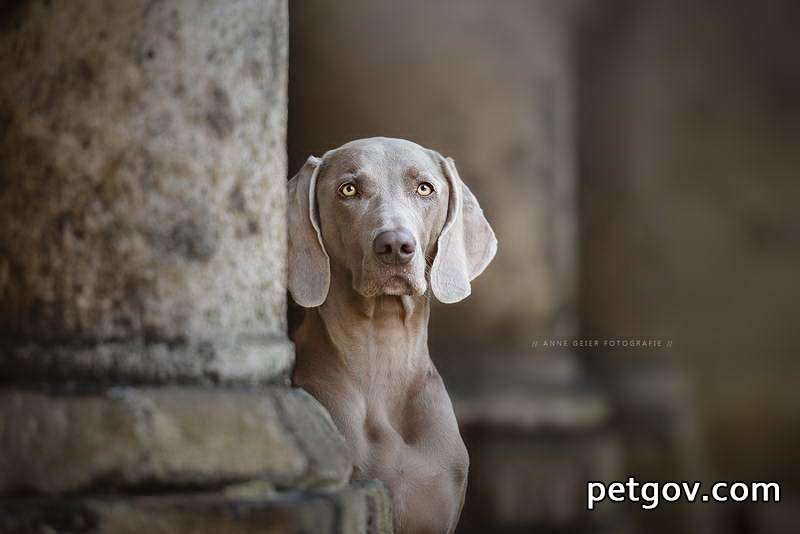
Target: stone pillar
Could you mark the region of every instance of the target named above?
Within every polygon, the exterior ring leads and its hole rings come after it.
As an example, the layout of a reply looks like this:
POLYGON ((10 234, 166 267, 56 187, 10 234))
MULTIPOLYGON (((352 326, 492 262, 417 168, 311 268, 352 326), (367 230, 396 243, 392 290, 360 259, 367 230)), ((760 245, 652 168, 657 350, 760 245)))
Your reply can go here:
POLYGON ((2 376, 3 381, 86 379, 117 382, 218 381, 270 382, 285 376, 293 361, 285 333, 284 155, 285 19, 281 2, 213 2, 203 8, 190 1, 157 3, 96 1, 49 7, 41 2, 21 2, 0 40, 0 107, 2 186, 0 201, 1 284, 0 329, 4 344, 2 376))
POLYGON ((495 260, 474 283, 471 297, 457 305, 435 305, 431 312, 430 351, 452 396, 471 457, 470 485, 460 529, 481 532, 513 527, 556 527, 578 532, 577 526, 598 521, 601 515, 585 512, 585 480, 611 477, 618 466, 616 443, 608 428, 609 405, 588 385, 578 359, 570 348, 542 348, 543 339, 570 339, 577 335, 577 227, 576 170, 577 26, 582 2, 556 0, 427 2, 356 1, 343 10, 333 0, 315 0, 294 4, 292 83, 290 87, 290 167, 297 170, 309 153, 318 155, 353 138, 381 135, 408 138, 454 158, 460 174, 478 198, 497 235, 500 246, 495 260))
POLYGON ((286 336, 285 144, 288 10, 282 0, 233 0, 156 2, 87 0, 55 3, 34 0, 15 3, 0 31, 0 532, 92 528, 104 532, 140 532, 145 523, 170 532, 238 532, 261 527, 309 532, 379 532, 388 521, 386 492, 378 484, 347 485, 351 468, 344 443, 326 412, 305 392, 287 387, 294 351, 286 336), (112 489, 113 499, 90 499, 112 489), (340 488, 322 496, 315 488, 340 488))

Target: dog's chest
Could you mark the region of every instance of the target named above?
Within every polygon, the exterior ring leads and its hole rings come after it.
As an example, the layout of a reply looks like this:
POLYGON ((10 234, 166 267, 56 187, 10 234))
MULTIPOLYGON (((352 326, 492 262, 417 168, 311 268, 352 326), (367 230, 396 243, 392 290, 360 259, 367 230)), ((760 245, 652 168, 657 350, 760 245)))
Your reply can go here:
POLYGON ((369 409, 356 437, 348 437, 348 441, 354 445, 354 478, 379 479, 387 485, 393 497, 393 504, 399 515, 406 518, 406 528, 401 532, 447 532, 455 523, 465 489, 468 464, 467 452, 461 439, 449 401, 430 403, 439 396, 423 393, 408 403, 400 418, 396 419, 378 410, 369 409), (407 510, 414 510, 412 516, 408 516, 407 510))
POLYGON ((466 471, 467 456, 450 403, 443 386, 439 392, 436 383, 391 400, 365 398, 359 403, 364 407, 362 423, 347 425, 355 435, 345 436, 353 446, 354 464, 358 470, 369 476, 379 478, 383 475, 401 475, 408 479, 420 477, 428 478, 445 474, 453 469, 466 471))

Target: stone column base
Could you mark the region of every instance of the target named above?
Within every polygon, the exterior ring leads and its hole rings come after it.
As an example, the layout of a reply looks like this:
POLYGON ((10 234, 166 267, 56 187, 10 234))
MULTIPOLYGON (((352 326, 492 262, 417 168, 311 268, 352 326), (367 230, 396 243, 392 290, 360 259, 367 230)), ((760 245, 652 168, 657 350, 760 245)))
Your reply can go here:
POLYGON ((281 487, 299 488, 341 486, 349 480, 351 469, 346 446, 327 412, 305 390, 276 387, 253 389, 204 388, 191 386, 145 387, 117 387, 93 391, 61 391, 49 389, 0 388, 0 495, 27 493, 59 494, 80 492, 129 491, 198 488, 214 489, 227 484, 257 479, 267 480, 281 487))
POLYGON ((327 412, 303 389, 274 386, 250 389, 190 386, 88 388, 46 385, 35 388, 0 388, 0 533, 186 533, 261 532, 384 534, 392 531, 390 496, 380 482, 371 481, 348 484, 352 469, 345 442, 327 412))
POLYGON ((45 532, 140 534, 206 534, 235 533, 382 534, 392 532, 391 503, 388 493, 380 481, 356 482, 336 490, 291 492, 243 496, 238 488, 232 495, 224 492, 157 496, 77 497, 0 500, 0 534, 14 534, 45 532))

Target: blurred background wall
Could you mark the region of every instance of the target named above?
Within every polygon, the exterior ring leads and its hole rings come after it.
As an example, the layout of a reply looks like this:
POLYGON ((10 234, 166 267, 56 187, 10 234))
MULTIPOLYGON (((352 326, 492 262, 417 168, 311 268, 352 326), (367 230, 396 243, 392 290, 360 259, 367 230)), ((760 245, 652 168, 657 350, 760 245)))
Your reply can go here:
POLYGON ((454 398, 472 458, 471 486, 461 531, 561 531, 784 532, 797 531, 789 506, 665 507, 644 515, 618 505, 606 515, 584 513, 586 479, 619 478, 777 480, 783 483, 785 501, 792 502, 798 490, 799 323, 794 306, 800 294, 797 201, 800 197, 800 65, 797 4, 790 1, 569 1, 355 1, 307 0, 290 4, 289 171, 295 173, 309 154, 318 155, 351 139, 376 135, 405 137, 453 157, 494 227, 501 245, 495 262, 474 284, 473 295, 461 304, 433 308, 430 350, 454 398), (669 350, 639 351, 531 347, 533 340, 630 337, 672 339, 669 350))
MULTIPOLYGON (((690 400, 708 454, 709 474, 721 479, 782 481, 787 509, 796 505, 800 468, 800 322, 798 316, 800 257, 800 39, 800 5, 794 1, 599 2, 582 41, 581 90, 581 154, 580 167, 582 234, 581 316, 584 333, 591 336, 640 335, 671 337, 675 342, 665 363, 638 353, 610 352, 600 364, 629 419, 641 419, 641 410, 630 410, 631 381, 651 384, 650 412, 661 417, 678 403, 690 400), (658 386, 658 379, 677 375, 684 384, 684 393, 658 386)), ((717 508, 726 531, 797 532, 798 522, 784 523, 764 505, 743 509, 717 508)))

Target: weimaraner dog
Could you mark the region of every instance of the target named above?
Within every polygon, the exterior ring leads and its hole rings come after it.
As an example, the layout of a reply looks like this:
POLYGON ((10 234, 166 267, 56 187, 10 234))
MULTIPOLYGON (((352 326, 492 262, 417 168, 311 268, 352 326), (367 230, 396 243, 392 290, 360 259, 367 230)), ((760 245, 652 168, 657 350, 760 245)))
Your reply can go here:
POLYGON ((444 383, 429 357, 427 334, 431 294, 443 303, 456 303, 471 294, 470 282, 493 260, 497 246, 496 238, 473 194, 461 180, 451 159, 402 139, 374 138, 353 141, 327 153, 320 159, 311 157, 289 183, 289 289, 295 301, 305 309, 303 320, 293 335, 298 357, 292 381, 310 392, 328 409, 351 449, 355 478, 376 478, 385 482, 392 496, 396 533, 445 533, 454 531, 463 506, 469 460, 444 383))

